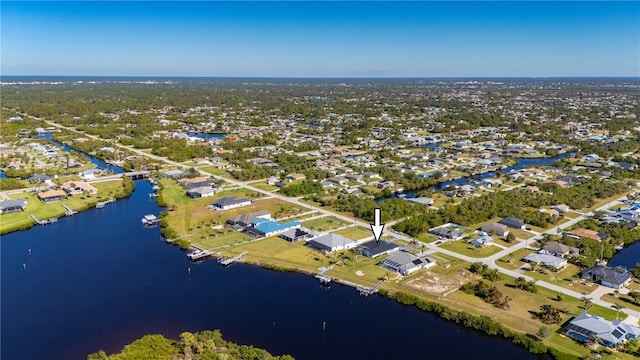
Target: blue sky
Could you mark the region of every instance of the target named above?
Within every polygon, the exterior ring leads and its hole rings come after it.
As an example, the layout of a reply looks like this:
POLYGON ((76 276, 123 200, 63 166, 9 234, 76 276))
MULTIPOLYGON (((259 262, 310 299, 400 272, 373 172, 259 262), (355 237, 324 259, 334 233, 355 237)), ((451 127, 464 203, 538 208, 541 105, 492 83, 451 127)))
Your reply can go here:
POLYGON ((11 75, 235 76, 248 77, 479 77, 514 76, 640 76, 640 2, 375 2, 40 2, 11 2, 2 0, 1 5, 1 74, 11 75))

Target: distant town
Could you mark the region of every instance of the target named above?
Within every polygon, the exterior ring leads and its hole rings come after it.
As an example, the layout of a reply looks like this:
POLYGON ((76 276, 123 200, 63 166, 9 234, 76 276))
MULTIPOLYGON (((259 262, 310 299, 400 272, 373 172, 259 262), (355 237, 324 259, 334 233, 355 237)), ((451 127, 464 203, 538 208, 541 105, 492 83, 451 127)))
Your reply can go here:
POLYGON ((325 79, 85 79, 61 78, 48 81, 3 77, 0 122, 0 234, 56 223, 62 217, 109 206, 133 194, 138 180, 152 183, 148 197, 164 209, 158 214, 125 214, 139 218, 141 227, 160 227, 164 241, 185 252, 185 261, 217 261, 224 267, 238 261, 274 270, 309 274, 326 286, 334 282, 351 286, 363 296, 382 295, 480 330, 505 337, 535 353, 546 353, 558 359, 576 358, 633 359, 640 355, 640 126, 639 79, 325 79), (621 251, 634 251, 636 263, 616 266, 615 258, 621 251), (371 233, 377 208, 384 228, 380 242, 371 233))

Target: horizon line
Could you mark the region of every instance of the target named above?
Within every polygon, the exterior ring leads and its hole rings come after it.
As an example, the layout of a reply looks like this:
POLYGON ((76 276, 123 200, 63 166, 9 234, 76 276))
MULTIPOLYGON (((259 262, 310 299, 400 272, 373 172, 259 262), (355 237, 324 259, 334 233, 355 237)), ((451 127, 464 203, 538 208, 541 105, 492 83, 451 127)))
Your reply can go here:
POLYGON ((494 76, 476 76, 472 75, 464 76, 240 76, 206 75, 58 75, 49 75, 45 74, 31 75, 4 75, 0 74, 0 79, 8 77, 61 77, 94 78, 142 78, 146 77, 151 78, 206 78, 229 79, 515 79, 543 79, 582 78, 586 79, 593 78, 615 78, 619 79, 623 78, 630 79, 628 78, 640 79, 640 75, 576 75, 535 76, 508 76, 504 75, 494 76))

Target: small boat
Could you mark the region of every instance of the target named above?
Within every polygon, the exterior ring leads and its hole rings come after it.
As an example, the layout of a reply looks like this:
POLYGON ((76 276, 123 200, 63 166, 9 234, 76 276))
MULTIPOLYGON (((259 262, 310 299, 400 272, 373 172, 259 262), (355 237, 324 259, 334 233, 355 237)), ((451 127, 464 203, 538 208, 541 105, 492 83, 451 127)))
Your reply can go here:
POLYGON ((159 221, 155 215, 151 214, 146 214, 141 220, 141 221, 144 226, 148 226, 148 227, 157 225, 159 222, 159 221))

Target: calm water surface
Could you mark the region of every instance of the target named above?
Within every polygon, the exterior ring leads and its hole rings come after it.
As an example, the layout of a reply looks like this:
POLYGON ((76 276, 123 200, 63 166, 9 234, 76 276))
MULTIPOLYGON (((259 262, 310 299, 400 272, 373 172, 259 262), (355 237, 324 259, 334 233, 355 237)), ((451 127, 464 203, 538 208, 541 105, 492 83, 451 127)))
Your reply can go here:
POLYGON ((158 228, 146 229, 140 225, 141 216, 150 213, 158 214, 160 210, 146 195, 152 190, 147 182, 139 181, 131 198, 120 200, 101 209, 93 209, 59 221, 55 224, 6 235, 1 237, 1 358, 5 360, 54 359, 81 359, 100 349, 115 353, 130 341, 149 333, 160 333, 176 339, 181 331, 196 331, 219 328, 230 341, 252 344, 277 354, 288 353, 300 359, 397 359, 401 358, 494 359, 498 353, 501 358, 536 359, 533 355, 505 340, 486 336, 420 311, 377 296, 367 299, 360 297, 353 288, 335 285, 326 290, 311 276, 280 273, 240 264, 223 269, 213 260, 191 265, 182 251, 161 241, 158 228))

